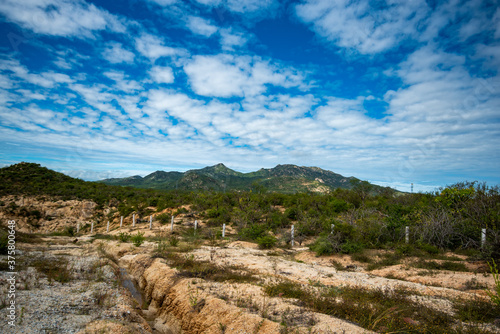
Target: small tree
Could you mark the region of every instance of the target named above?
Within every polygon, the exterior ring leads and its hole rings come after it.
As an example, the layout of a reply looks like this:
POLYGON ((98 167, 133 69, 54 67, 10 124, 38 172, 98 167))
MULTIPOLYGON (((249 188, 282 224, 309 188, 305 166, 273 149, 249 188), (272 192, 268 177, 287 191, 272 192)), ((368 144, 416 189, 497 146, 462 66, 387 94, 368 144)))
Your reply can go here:
POLYGON ((142 232, 138 232, 137 234, 132 236, 131 238, 134 245, 134 246, 138 247, 143 244, 144 240, 145 240, 144 233, 142 232))

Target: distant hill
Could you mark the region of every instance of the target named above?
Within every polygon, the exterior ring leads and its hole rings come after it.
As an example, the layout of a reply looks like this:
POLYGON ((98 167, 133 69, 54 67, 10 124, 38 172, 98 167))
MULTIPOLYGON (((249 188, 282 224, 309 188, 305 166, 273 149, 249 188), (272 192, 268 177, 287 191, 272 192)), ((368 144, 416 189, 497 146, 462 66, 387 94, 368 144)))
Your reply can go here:
MULTIPOLYGON (((255 172, 243 173, 235 171, 221 163, 213 166, 183 172, 173 172, 157 171, 144 177, 134 176, 123 178, 115 178, 98 181, 110 185, 130 186, 134 187, 167 190, 177 189, 188 190, 203 190, 226 191, 235 190, 246 191, 250 190, 257 191, 267 191, 284 193, 307 192, 314 192, 325 193, 337 188, 351 189, 360 181, 353 177, 345 177, 339 174, 316 167, 303 167, 289 164, 281 165, 268 169, 261 169, 255 172)), ((374 193, 380 191, 383 187, 368 184, 374 193)))

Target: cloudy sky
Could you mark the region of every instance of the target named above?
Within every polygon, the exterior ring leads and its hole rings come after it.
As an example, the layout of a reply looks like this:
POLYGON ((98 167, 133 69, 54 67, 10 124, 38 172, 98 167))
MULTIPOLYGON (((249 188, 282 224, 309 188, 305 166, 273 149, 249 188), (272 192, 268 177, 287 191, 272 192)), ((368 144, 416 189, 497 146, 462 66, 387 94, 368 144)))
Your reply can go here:
POLYGON ((70 0, 1 0, 0 7, 0 162, 2 166, 24 161, 34 162, 87 180, 147 174, 156 170, 186 170, 221 163, 242 173, 286 163, 318 167, 406 191, 413 182, 417 191, 432 191, 435 187, 466 180, 479 180, 499 185, 500 79, 500 5, 498 1, 344 0, 154 0, 94 1, 70 0))

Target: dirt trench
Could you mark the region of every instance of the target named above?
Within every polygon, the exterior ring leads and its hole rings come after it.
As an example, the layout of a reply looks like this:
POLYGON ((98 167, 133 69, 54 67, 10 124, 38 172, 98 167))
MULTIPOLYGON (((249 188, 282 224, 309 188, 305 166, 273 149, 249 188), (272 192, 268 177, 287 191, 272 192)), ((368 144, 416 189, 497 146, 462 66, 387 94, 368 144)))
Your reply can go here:
POLYGON ((263 318, 257 315, 247 313, 235 306, 227 304, 225 301, 202 292, 196 287, 192 285, 193 279, 179 278, 176 270, 169 267, 159 259, 153 259, 148 255, 124 255, 120 260, 120 266, 126 268, 128 272, 137 282, 149 306, 144 312, 147 318, 155 318, 151 327, 159 333, 172 334, 183 333, 192 334, 211 333, 215 334, 226 333, 279 333, 279 324, 263 318))

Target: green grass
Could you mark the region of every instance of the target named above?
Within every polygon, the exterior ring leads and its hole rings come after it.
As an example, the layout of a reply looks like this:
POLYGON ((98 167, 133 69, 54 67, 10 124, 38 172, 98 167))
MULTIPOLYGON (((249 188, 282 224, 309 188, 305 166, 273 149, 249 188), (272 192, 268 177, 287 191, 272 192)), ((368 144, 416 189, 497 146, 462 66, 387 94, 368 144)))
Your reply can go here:
POLYGON ((457 317, 462 321, 483 322, 490 322, 494 320, 500 316, 500 306, 493 303, 493 302, 482 299, 476 298, 471 300, 458 300, 454 303, 454 307, 456 312, 457 317))
POLYGON ((382 256, 382 259, 374 263, 369 264, 367 268, 369 271, 378 269, 399 264, 402 258, 402 256, 395 253, 387 253, 382 256))
POLYGON ((50 284, 54 280, 61 283, 65 283, 69 282, 72 278, 70 266, 67 259, 63 258, 50 259, 46 258, 38 259, 29 264, 34 267, 40 272, 46 275, 46 276, 50 284))
POLYGON ((277 283, 266 285, 264 288, 264 292, 268 295, 272 297, 295 298, 300 299, 305 298, 309 293, 305 291, 300 284, 294 282, 288 281, 282 281, 277 283))
POLYGON ((239 283, 250 282, 254 282, 258 281, 258 278, 254 277, 251 272, 242 267, 231 265, 233 266, 228 266, 218 265, 208 261, 195 260, 193 255, 173 253, 166 253, 166 252, 160 255, 156 253, 156 257, 161 257, 165 259, 169 265, 179 270, 178 276, 182 277, 201 278, 207 280, 218 282, 225 282, 227 281, 239 283))
POLYGON ((426 261, 421 259, 419 260, 411 263, 410 266, 417 268, 432 270, 443 270, 454 271, 467 272, 471 271, 465 266, 465 264, 460 262, 446 261, 439 263, 435 261, 426 261))
POLYGON ((351 258, 352 260, 364 263, 373 263, 373 259, 369 256, 363 253, 355 253, 351 255, 351 258))
MULTIPOLYGON (((328 286, 315 288, 288 281, 283 281, 264 286, 264 292, 271 297, 296 298, 296 304, 304 306, 313 311, 340 318, 357 324, 364 328, 378 332, 387 333, 480 333, 485 332, 473 327, 464 327, 457 325, 455 319, 446 313, 423 306, 412 301, 409 297, 416 292, 402 288, 392 290, 357 288, 359 287, 334 287, 328 286)), ((478 318, 462 316, 462 319, 476 319, 478 318)), ((485 306, 481 305, 481 312, 485 306)), ((488 318, 483 320, 492 320, 488 318)))
POLYGON ((120 232, 122 233, 119 233, 118 237, 121 242, 128 242, 131 236, 130 235, 130 234, 124 232, 120 232))

